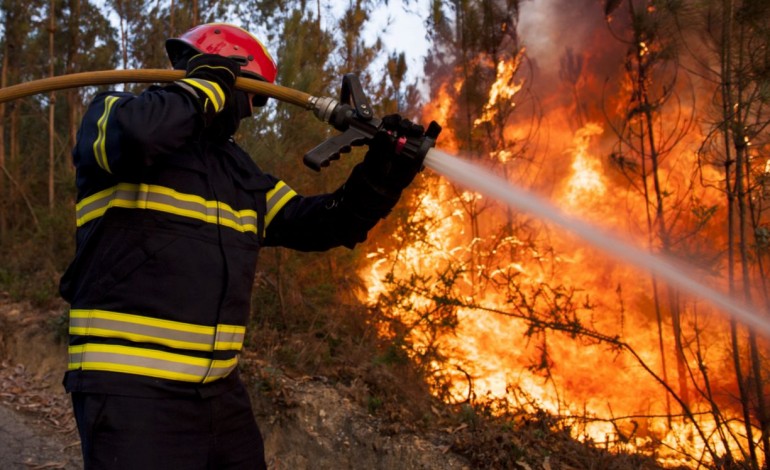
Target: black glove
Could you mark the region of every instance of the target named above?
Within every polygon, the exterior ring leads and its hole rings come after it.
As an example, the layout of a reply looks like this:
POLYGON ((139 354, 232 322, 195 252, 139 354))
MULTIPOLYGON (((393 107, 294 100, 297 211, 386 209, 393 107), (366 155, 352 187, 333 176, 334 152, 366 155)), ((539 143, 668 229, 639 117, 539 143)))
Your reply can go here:
POLYGON ((400 148, 399 138, 418 138, 424 135, 425 130, 422 125, 415 124, 397 114, 392 114, 382 118, 382 126, 368 144, 369 148, 365 156, 363 163, 366 178, 371 185, 380 192, 391 197, 398 197, 403 189, 408 186, 423 168, 423 160, 405 156, 399 152, 400 148))
POLYGON ((240 65, 234 60, 214 54, 198 54, 189 60, 186 67, 186 77, 177 83, 189 92, 195 95, 199 102, 206 126, 212 122, 215 115, 223 110, 229 102, 233 94, 236 79, 240 74, 240 65))

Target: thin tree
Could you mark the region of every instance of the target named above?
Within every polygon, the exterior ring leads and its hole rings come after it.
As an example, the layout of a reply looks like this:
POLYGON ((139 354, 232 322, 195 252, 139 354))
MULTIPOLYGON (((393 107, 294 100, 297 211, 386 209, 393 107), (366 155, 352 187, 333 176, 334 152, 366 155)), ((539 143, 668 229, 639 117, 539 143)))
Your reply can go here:
MULTIPOLYGON (((766 219, 761 212, 766 168, 753 149, 767 142, 768 117, 766 92, 769 38, 767 19, 770 13, 767 2, 748 0, 714 0, 704 3, 700 9, 683 8, 676 10, 683 36, 695 35, 706 48, 691 48, 690 52, 696 64, 693 72, 714 85, 714 107, 710 112, 714 120, 709 125, 700 153, 703 164, 722 169, 722 179, 717 182, 703 178, 705 183, 721 189, 725 195, 727 213, 726 274, 730 293, 751 303, 757 294, 766 297, 767 278, 762 263, 764 256, 761 235, 766 219)), ((740 447, 750 468, 760 468, 762 448, 766 457, 770 443, 768 427, 767 379, 762 375, 767 366, 767 358, 760 353, 762 347, 754 331, 743 328, 731 319, 730 332, 732 360, 748 450, 740 447), (759 446, 755 437, 755 422, 760 429, 759 446)))
MULTIPOLYGON (((55 92, 51 92, 49 96, 49 107, 48 130, 49 136, 48 159, 48 208, 51 213, 54 209, 55 195, 55 175, 56 171, 55 158, 55 143, 56 139, 55 124, 55 111, 56 97, 55 92)), ((55 0, 51 0, 49 7, 49 23, 48 27, 49 51, 49 62, 48 67, 49 77, 55 77, 54 68, 55 60, 54 39, 56 31, 56 27, 55 0)))
MULTIPOLYGON (((628 19, 620 26, 627 28, 629 37, 624 37, 624 32, 612 32, 616 37, 628 45, 625 73, 631 89, 625 116, 621 116, 621 124, 613 127, 619 139, 612 160, 624 174, 639 181, 629 180, 641 193, 646 213, 648 243, 651 251, 658 251, 666 257, 676 256, 675 230, 681 231, 680 240, 685 238, 688 231, 696 229, 702 221, 696 221, 693 229, 673 224, 681 220, 682 202, 692 196, 686 193, 674 194, 665 184, 661 175, 664 162, 690 130, 692 119, 681 119, 681 113, 676 111, 678 66, 675 61, 674 44, 666 32, 665 11, 650 7, 649 2, 630 0, 624 4, 628 19)), ((671 322, 678 381, 678 401, 689 409, 692 405, 690 389, 690 372, 687 364, 683 310, 679 295, 673 287, 666 286, 666 299, 671 322)), ((658 279, 651 278, 653 303, 658 324, 658 334, 663 377, 667 379, 662 300, 658 279)), ((605 11, 608 20, 614 18, 613 14, 624 2, 606 2, 605 11)))

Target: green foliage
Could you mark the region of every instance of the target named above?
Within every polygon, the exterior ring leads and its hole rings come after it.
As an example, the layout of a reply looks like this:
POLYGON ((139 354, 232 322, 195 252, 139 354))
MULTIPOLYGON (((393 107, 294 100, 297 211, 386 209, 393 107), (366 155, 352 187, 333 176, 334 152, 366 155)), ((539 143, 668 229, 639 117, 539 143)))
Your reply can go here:
POLYGON ((73 220, 70 213, 62 207, 57 207, 51 214, 42 209, 37 215, 39 220, 38 225, 31 224, 31 219, 27 216, 28 226, 11 231, 0 245, 0 258, 6 261, 0 266, 0 289, 7 291, 16 300, 31 300, 37 305, 43 306, 52 303, 58 296, 58 281, 74 248, 71 244, 73 228, 73 220))
POLYGON ((757 251, 761 253, 766 254, 770 251, 770 227, 766 226, 760 226, 755 229, 754 235, 756 246, 757 251))
POLYGON ((369 396, 367 400, 367 409, 370 414, 374 414, 378 412, 382 408, 383 404, 383 400, 379 397, 369 396))

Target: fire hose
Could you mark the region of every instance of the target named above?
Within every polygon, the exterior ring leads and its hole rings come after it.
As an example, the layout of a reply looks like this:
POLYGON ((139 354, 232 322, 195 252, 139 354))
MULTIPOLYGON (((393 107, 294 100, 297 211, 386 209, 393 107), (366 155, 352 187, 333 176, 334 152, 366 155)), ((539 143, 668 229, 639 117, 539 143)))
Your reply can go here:
MULTIPOLYGON (((317 97, 295 89, 243 77, 238 77, 235 85, 237 89, 270 97, 312 111, 318 119, 329 124, 342 133, 328 139, 304 155, 303 163, 317 172, 340 157, 341 153, 349 152, 353 146, 365 145, 382 127, 382 121, 374 115, 356 74, 345 74, 343 80, 339 101, 329 97, 317 97)), ((110 70, 78 73, 36 80, 0 89, 0 103, 34 95, 63 89, 119 83, 145 83, 172 82, 184 77, 185 72, 180 70, 150 69, 134 70, 110 70)), ((433 146, 442 128, 433 120, 422 137, 395 137, 400 154, 422 161, 433 146)))

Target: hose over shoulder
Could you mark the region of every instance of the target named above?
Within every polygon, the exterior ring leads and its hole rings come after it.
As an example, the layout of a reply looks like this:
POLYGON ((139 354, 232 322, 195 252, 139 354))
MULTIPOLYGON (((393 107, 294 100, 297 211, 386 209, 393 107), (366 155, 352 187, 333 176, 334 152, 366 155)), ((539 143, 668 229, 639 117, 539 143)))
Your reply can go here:
MULTIPOLYGON (((84 72, 41 79, 6 87, 0 89, 0 103, 14 100, 37 94, 50 92, 64 89, 120 83, 152 83, 171 82, 184 77, 184 71, 180 70, 154 69, 137 69, 133 70, 111 70, 84 72)), ((290 88, 244 77, 239 77, 236 82, 236 88, 244 91, 262 94, 287 103, 299 106, 306 109, 312 109, 316 98, 303 92, 290 88)))

